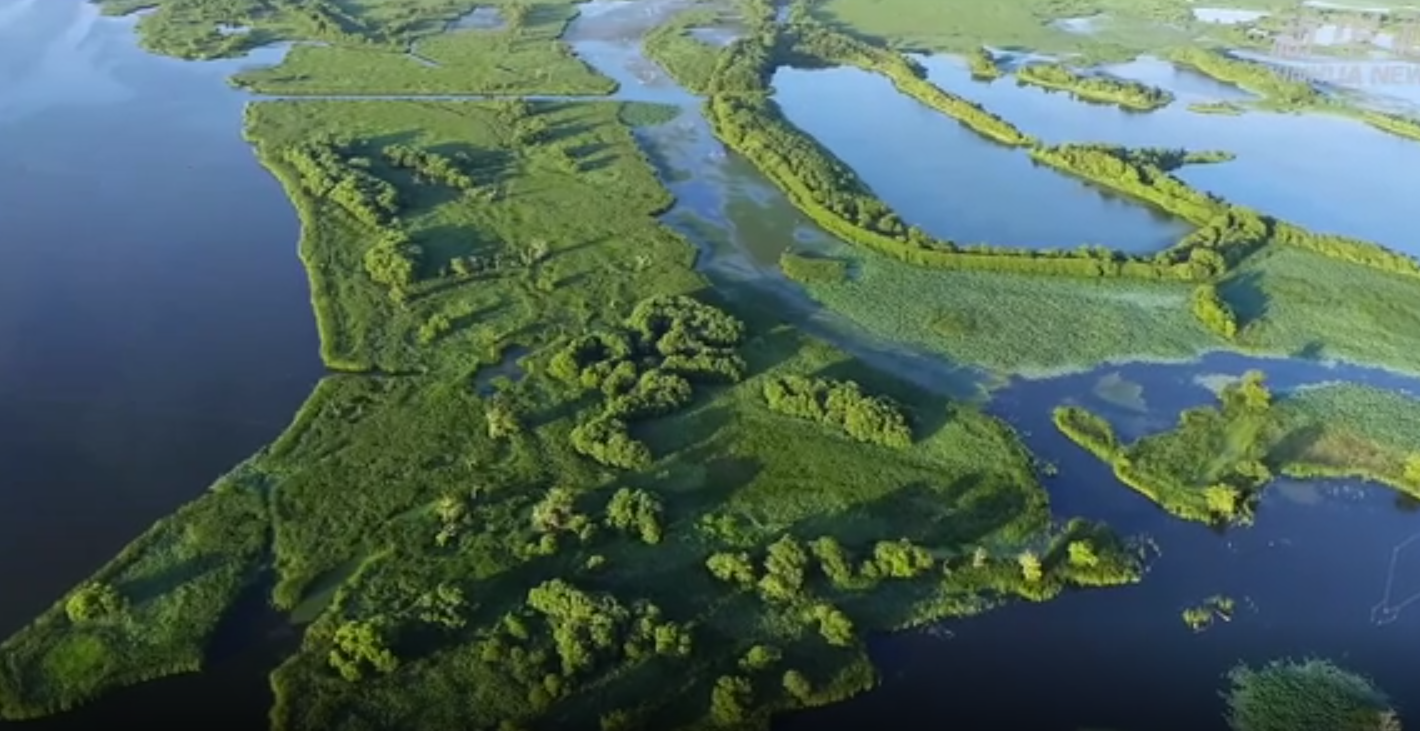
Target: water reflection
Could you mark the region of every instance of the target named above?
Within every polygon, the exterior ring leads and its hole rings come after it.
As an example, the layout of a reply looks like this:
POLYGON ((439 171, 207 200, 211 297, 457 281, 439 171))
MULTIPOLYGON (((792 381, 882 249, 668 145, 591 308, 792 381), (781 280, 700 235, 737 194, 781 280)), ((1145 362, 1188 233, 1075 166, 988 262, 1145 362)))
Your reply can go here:
POLYGON ((1082 104, 1062 94, 1050 94, 1005 77, 989 84, 973 81, 961 60, 947 57, 922 58, 933 82, 974 100, 1048 142, 1102 141, 1132 146, 1160 146, 1228 150, 1238 158, 1225 164, 1189 166, 1177 174, 1192 185, 1309 228, 1363 238, 1418 256, 1420 248, 1409 213, 1413 200, 1412 171, 1420 168, 1420 143, 1390 135, 1345 117, 1312 114, 1249 113, 1241 116, 1199 114, 1186 110, 1187 103, 1225 97, 1211 82, 1162 62, 1147 59, 1109 69, 1123 76, 1173 90, 1180 100, 1169 107, 1147 114, 1129 114, 1112 107, 1082 104))
POLYGON ((1034 164, 1024 152, 987 142, 949 118, 901 94, 884 77, 857 69, 843 67, 831 69, 779 69, 773 79, 775 96, 787 117, 852 167, 877 194, 907 221, 934 235, 964 243, 980 243, 1033 248, 1074 248, 1084 244, 1100 244, 1131 252, 1152 252, 1173 244, 1190 227, 1162 213, 1034 164))

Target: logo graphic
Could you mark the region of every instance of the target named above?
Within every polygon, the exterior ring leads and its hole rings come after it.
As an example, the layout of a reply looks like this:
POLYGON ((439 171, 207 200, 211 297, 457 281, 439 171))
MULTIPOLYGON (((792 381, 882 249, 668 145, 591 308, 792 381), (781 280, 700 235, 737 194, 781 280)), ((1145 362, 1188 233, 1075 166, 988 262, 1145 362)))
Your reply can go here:
POLYGON ((1289 63, 1289 73, 1305 79, 1348 86, 1365 85, 1420 85, 1420 15, 1369 11, 1321 11, 1305 7, 1299 9, 1273 37, 1272 55, 1289 63), (1353 53, 1367 51, 1384 53, 1385 57, 1362 60, 1326 60, 1328 56, 1336 56, 1336 50, 1353 53))

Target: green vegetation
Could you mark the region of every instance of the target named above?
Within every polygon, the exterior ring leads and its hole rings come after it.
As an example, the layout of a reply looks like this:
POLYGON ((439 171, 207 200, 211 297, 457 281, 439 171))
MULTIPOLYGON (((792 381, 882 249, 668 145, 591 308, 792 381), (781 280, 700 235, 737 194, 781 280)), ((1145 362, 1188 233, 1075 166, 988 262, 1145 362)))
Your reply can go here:
POLYGON ((978 47, 967 56, 972 78, 983 81, 990 81, 1001 77, 1004 73, 1000 67, 993 53, 984 47, 978 47))
POLYGON ((1083 100, 1113 104, 1129 109, 1150 111, 1169 105, 1174 99, 1172 94, 1164 90, 1137 82, 1101 76, 1089 76, 1074 71, 1064 65, 1052 63, 1034 63, 1017 70, 1016 78, 1021 82, 1045 88, 1066 91, 1083 100))
POLYGON ((1233 731, 1398 731, 1401 721, 1385 694, 1367 679, 1323 660, 1275 661, 1256 669, 1241 665, 1229 673, 1230 688, 1226 694, 1229 724, 1233 731))
POLYGON ((1185 624, 1195 632, 1207 631, 1216 621, 1231 622, 1235 608, 1235 602, 1232 598, 1221 595, 1216 595, 1207 598, 1199 604, 1185 608, 1182 613, 1182 618, 1185 624))
MULTIPOLYGON (((248 113, 248 131, 264 163, 281 178, 305 221, 300 250, 310 275, 325 362, 346 370, 376 369, 392 373, 464 368, 495 361, 501 347, 530 343, 532 330, 575 329, 595 318, 613 322, 636 295, 625 282, 645 279, 669 293, 693 289, 699 280, 688 270, 692 249, 657 225, 652 216, 671 204, 632 138, 617 122, 618 106, 509 102, 356 102, 312 101, 253 105, 248 113), (356 215, 323 179, 313 179, 296 160, 318 140, 331 164, 365 181, 380 206, 368 215, 356 215), (475 185, 471 193, 392 164, 389 150, 415 145, 457 162, 475 185), (425 348, 432 337, 449 347, 425 348), (546 216, 548 210, 566 211, 564 216, 546 216)), ((360 185, 344 182, 338 186, 354 197, 360 185)))
POLYGON ((800 254, 787 251, 780 255, 779 266, 787 278, 802 283, 837 283, 847 280, 847 265, 842 259, 800 254))
POLYGON ((210 492, 152 527, 85 582, 0 647, 6 662, 0 674, 0 710, 8 719, 32 718, 75 707, 109 689, 176 673, 198 671, 204 660, 207 640, 227 610, 251 583, 267 554, 270 528, 265 493, 268 477, 255 465, 244 465, 221 480, 210 492))
POLYGON ((744 293, 720 298, 693 272, 693 248, 654 220, 670 201, 621 121, 622 105, 505 102, 287 101, 253 104, 246 131, 298 206, 326 361, 353 372, 324 379, 285 434, 196 503, 161 523, 34 624, 9 639, 0 678, 0 712, 13 718, 65 709, 121 684, 200 667, 213 626, 244 588, 260 586, 265 565, 276 573, 269 597, 278 608, 312 617, 301 646, 273 673, 275 729, 324 729, 356 718, 367 729, 626 724, 698 727, 710 722, 763 727, 771 712, 844 699, 875 682, 862 636, 984 610, 1009 599, 1046 600, 1071 587, 1109 586, 1140 579, 1141 553, 1099 525, 1053 521, 1032 460, 1012 430, 990 416, 900 383, 780 324, 780 313, 744 293), (523 376, 476 389, 477 374, 515 351, 523 376), (910 423, 896 402, 914 404, 910 423))
POLYGON ((239 74, 234 83, 261 93, 289 95, 336 94, 423 94, 490 93, 604 94, 614 91, 615 83, 591 70, 557 39, 577 11, 571 2, 552 1, 498 0, 495 4, 506 22, 502 28, 449 30, 450 24, 476 6, 465 0, 384 0, 367 3, 339 3, 328 0, 155 0, 156 10, 138 23, 143 46, 156 52, 183 58, 206 58, 238 55, 263 44, 286 41, 297 43, 280 65, 239 74), (222 25, 247 28, 247 32, 223 33, 222 25))
POLYGON ((1246 109, 1240 105, 1232 102, 1224 101, 1218 101, 1216 102, 1204 102, 1192 103, 1188 105, 1188 110, 1202 114, 1210 114, 1236 116, 1245 113, 1246 109))
POLYGON ((1317 103, 1322 96, 1308 81, 1291 76, 1281 69, 1261 63, 1234 57, 1224 52, 1193 47, 1177 49, 1170 57, 1173 62, 1189 67, 1221 81, 1232 84, 1261 96, 1271 105, 1295 109, 1317 103))
POLYGON ((691 32, 694 28, 712 26, 722 21, 721 13, 710 9, 693 7, 679 13, 668 21, 647 34, 643 42, 644 53, 663 67, 677 83, 694 93, 701 94, 705 93, 719 57, 719 49, 694 37, 691 32))
POLYGON ((1359 386, 1329 386, 1305 390, 1275 401, 1257 371, 1222 389, 1218 405, 1184 410, 1174 430, 1146 436, 1131 444, 1122 444, 1107 421, 1079 407, 1058 407, 1054 414, 1055 425, 1069 438, 1113 467, 1117 478, 1180 518, 1211 523, 1243 523, 1251 521, 1259 493, 1276 473, 1305 478, 1351 476, 1369 479, 1415 495, 1420 489, 1420 442, 1403 430, 1420 423, 1405 411, 1418 405, 1405 397, 1359 386), (1385 421, 1386 414, 1402 419, 1398 425, 1385 421))
POLYGON ((1420 120, 1409 116, 1372 111, 1360 111, 1360 118, 1372 126, 1395 135, 1411 139, 1420 140, 1420 120))
POLYGON ((1233 340, 1238 336, 1239 326, 1236 315, 1219 294, 1217 287, 1210 283, 1205 283, 1196 288, 1191 301, 1193 314, 1205 327, 1226 340, 1233 340))
POLYGON ((901 449, 909 447, 913 441, 912 432, 905 414, 900 406, 885 398, 865 395, 856 383, 807 378, 799 376, 785 376, 765 381, 764 394, 768 407, 775 412, 832 426, 857 441, 901 449))

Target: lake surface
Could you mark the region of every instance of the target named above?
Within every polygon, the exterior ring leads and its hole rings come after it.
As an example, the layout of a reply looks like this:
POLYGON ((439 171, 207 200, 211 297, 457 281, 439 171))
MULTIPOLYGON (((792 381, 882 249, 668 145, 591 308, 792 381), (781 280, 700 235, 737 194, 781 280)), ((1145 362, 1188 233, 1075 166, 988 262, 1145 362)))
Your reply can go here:
POLYGON ((101 19, 94 7, 75 0, 0 0, 0 242, 7 263, 0 271, 0 534, 1 633, 8 635, 47 607, 162 516, 207 488, 217 477, 282 431, 322 371, 305 275, 296 256, 298 222, 276 181, 260 168, 241 134, 242 99, 223 80, 243 63, 189 63, 151 56, 138 50, 131 20, 101 19))
MULTIPOLYGON (((1176 174, 1191 185, 1311 229, 1364 238, 1413 255, 1420 255, 1420 240, 1411 210, 1414 198, 1414 170, 1420 169, 1420 143, 1384 133, 1360 122, 1336 116, 1250 112, 1239 116, 1194 113, 1187 110, 1188 103, 1239 98, 1240 91, 1154 58, 1108 67, 1109 72, 1171 90, 1179 98, 1172 106, 1147 114, 1126 112, 1114 107, 1078 103, 1067 95, 1019 85, 1008 76, 989 83, 974 81, 960 58, 920 57, 934 83, 975 101, 1049 143, 1108 142, 1132 146, 1156 146, 1227 150, 1238 158, 1224 164, 1187 166, 1176 174)), ((913 141, 920 146, 935 137, 920 135, 913 141)))
POLYGON ((868 186, 907 221, 934 235, 965 244, 984 243, 1027 248, 1075 248, 1083 244, 1100 244, 1131 252, 1153 252, 1173 244, 1191 228, 1173 218, 1032 162, 1025 152, 987 142, 952 119, 899 93, 885 77, 854 68, 810 69, 780 68, 773 77, 775 98, 790 121, 813 136, 858 173, 868 186))

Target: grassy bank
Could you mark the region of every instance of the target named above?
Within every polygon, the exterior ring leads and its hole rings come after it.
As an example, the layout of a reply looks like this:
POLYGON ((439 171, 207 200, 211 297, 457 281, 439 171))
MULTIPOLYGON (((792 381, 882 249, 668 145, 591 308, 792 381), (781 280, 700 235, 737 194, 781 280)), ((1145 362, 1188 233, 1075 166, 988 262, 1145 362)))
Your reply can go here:
POLYGON ((254 463, 236 469, 204 495, 153 526, 101 569, 0 647, 6 661, 0 669, 0 714, 9 719, 34 718, 70 709, 109 690, 171 674, 198 671, 205 662, 208 639, 242 591, 252 585, 267 557, 270 527, 266 491, 270 478, 254 463))
POLYGON ((1320 386, 1275 400, 1262 383, 1260 372, 1223 388, 1217 405, 1183 411, 1175 428, 1123 444, 1105 420, 1079 407, 1059 407, 1054 420, 1061 432, 1112 467, 1118 479, 1180 518, 1210 523, 1250 522, 1261 491, 1277 474, 1303 478, 1357 477, 1384 484, 1412 495, 1420 495, 1420 441, 1412 430, 1420 424, 1414 399, 1356 385, 1320 386))

